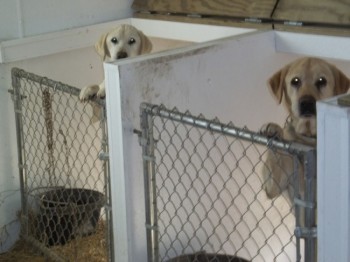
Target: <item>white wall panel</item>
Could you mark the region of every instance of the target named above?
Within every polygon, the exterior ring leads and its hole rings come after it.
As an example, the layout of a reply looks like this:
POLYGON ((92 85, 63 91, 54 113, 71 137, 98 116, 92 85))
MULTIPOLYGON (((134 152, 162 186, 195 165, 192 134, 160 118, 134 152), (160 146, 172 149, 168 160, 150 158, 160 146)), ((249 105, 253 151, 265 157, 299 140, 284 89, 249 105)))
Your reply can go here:
POLYGON ((66 29, 99 23, 129 17, 131 16, 131 8, 130 8, 132 1, 128 0, 119 1, 117 0, 74 0, 76 1, 64 0, 59 1, 53 0, 26 0, 22 2, 23 18, 24 26, 23 31, 25 36, 29 36, 66 29))
POLYGON ((132 10, 131 8, 132 0, 77 0, 73 1, 65 0, 60 1, 52 0, 0 0, 0 41, 31 36, 68 29, 106 22, 118 19, 128 18, 132 16, 132 10))
POLYGON ((0 41, 16 38, 20 35, 19 28, 19 22, 18 12, 17 8, 21 8, 18 5, 18 1, 14 0, 0 0, 0 41))
POLYGON ((317 117, 318 125, 317 129, 318 135, 317 147, 318 151, 317 157, 318 183, 317 205, 318 209, 318 257, 320 262, 336 261, 343 262, 349 261, 350 251, 350 225, 349 221, 350 207, 350 197, 349 193, 350 183, 350 167, 349 163, 350 155, 350 108, 337 105, 337 98, 333 98, 326 101, 318 102, 317 107, 318 116, 317 117))

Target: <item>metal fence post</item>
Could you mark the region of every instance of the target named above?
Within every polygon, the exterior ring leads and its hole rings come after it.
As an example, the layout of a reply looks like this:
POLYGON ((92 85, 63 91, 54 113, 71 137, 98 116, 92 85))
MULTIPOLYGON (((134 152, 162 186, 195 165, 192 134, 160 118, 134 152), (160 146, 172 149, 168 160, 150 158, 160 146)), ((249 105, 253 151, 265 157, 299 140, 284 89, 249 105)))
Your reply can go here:
POLYGON ((23 225, 21 231, 23 235, 28 235, 28 218, 27 201, 25 189, 26 189, 25 168, 25 155, 23 149, 23 134, 22 111, 22 100, 20 80, 18 79, 17 74, 18 70, 13 68, 12 73, 12 82, 13 92, 11 91, 14 103, 16 130, 17 141, 18 159, 19 174, 21 197, 21 206, 22 204, 21 211, 22 213, 20 218, 23 225))
POLYGON ((153 132, 153 119, 151 115, 146 112, 141 105, 141 124, 142 134, 140 138, 140 143, 142 147, 143 153, 143 163, 144 175, 145 195, 146 217, 147 244, 148 260, 150 262, 158 262, 159 258, 158 235, 157 211, 156 192, 155 169, 154 143, 153 132))
POLYGON ((297 229, 301 229, 301 214, 301 206, 295 203, 296 199, 300 199, 300 181, 299 171, 300 161, 297 155, 293 155, 293 164, 294 166, 293 175, 294 197, 295 220, 296 222, 295 226, 296 230, 295 231, 296 243, 296 262, 300 262, 301 258, 300 241, 302 237, 298 230, 297 229))
POLYGON ((305 238, 305 261, 312 262, 317 262, 317 243, 316 220, 316 159, 316 150, 310 150, 304 154, 304 163, 305 185, 305 200, 306 204, 305 211, 305 224, 306 230, 304 238, 305 238))
MULTIPOLYGON (((101 113, 100 126, 102 131, 102 135, 101 152, 99 157, 103 162, 103 172, 105 181, 110 181, 110 174, 109 155, 108 140, 106 107, 105 103, 103 103, 101 113)), ((112 216, 113 216, 112 210, 111 183, 107 183, 105 187, 106 201, 106 215, 108 226, 108 228, 113 229, 113 220, 112 216)), ((106 233, 106 237, 109 248, 110 246, 109 253, 109 257, 113 262, 112 258, 114 258, 114 243, 112 230, 109 230, 106 233)))

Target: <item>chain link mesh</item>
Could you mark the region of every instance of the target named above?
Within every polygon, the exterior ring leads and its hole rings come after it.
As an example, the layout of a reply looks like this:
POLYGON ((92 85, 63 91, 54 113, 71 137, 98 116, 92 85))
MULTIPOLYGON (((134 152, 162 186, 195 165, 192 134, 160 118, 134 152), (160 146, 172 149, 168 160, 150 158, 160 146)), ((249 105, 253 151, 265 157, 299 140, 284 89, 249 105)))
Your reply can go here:
MULTIPOLYGON (((153 220, 148 219, 150 233, 156 235, 152 249, 156 254, 152 261, 282 261, 297 261, 296 240, 294 236, 295 219, 293 206, 287 191, 272 200, 267 197, 263 187, 264 181, 260 173, 263 166, 267 152, 282 153, 293 161, 293 156, 287 151, 273 151, 266 141, 272 141, 263 137, 264 142, 259 141, 258 134, 245 129, 236 129, 233 124, 223 125, 216 119, 209 121, 202 116, 194 118, 189 112, 181 113, 176 110, 169 110, 162 106, 141 105, 143 133, 145 140, 149 142, 143 144, 147 148, 154 147, 154 150, 144 150, 144 159, 152 159, 154 166, 154 174, 149 174, 149 169, 144 169, 151 182, 150 190, 146 188, 150 198, 148 209, 155 209, 147 213, 154 214, 153 220)), ((293 173, 288 175, 288 180, 293 181, 293 173)), ((290 146, 285 144, 285 149, 290 146)))
MULTIPOLYGON (((109 261, 110 247, 109 225, 110 221, 110 215, 106 208, 109 204, 109 196, 108 187, 109 181, 107 163, 98 158, 99 153, 107 148, 107 138, 105 126, 104 109, 100 121, 96 123, 91 123, 92 110, 90 104, 80 102, 78 98, 79 89, 14 68, 12 72, 13 82, 13 97, 15 106, 18 141, 21 188, 22 197, 21 224, 22 238, 38 249, 47 257, 54 261, 109 261)), ((95 101, 95 106, 105 107, 102 102, 95 101)))

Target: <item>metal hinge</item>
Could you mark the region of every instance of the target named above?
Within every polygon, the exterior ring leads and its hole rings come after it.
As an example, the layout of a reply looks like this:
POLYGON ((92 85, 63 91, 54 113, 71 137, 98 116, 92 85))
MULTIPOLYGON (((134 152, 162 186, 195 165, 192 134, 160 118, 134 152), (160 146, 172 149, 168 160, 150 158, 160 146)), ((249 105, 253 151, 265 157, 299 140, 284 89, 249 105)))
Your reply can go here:
POLYGON ((305 208, 309 208, 313 209, 317 206, 316 205, 314 202, 310 202, 302 200, 303 199, 297 198, 295 196, 294 200, 294 204, 305 208))
POLYGON ((246 18, 245 17, 244 22, 251 23, 256 23, 261 24, 262 23, 262 19, 256 18, 246 18))
MULTIPOLYGON (((15 96, 15 93, 13 89, 8 89, 8 93, 10 93, 13 100, 14 100, 15 96)), ((27 96, 21 95, 21 99, 23 99, 27 98, 27 96)))
POLYGON ((284 21, 283 23, 284 25, 293 26, 303 26, 303 22, 295 21, 284 21))
POLYGON ((142 137, 142 131, 141 131, 137 129, 133 129, 133 133, 137 135, 138 137, 139 145, 141 146, 143 146, 147 145, 147 140, 142 137))
POLYGON ((12 94, 11 95, 12 102, 13 101, 15 101, 14 92, 14 90, 12 89, 8 89, 8 93, 12 94))
POLYGON ((108 161, 109 159, 109 154, 110 153, 106 152, 101 151, 98 155, 98 158, 103 161, 108 161))
POLYGON ((195 13, 191 13, 193 14, 187 14, 186 16, 190 18, 202 18, 202 15, 195 13))
POLYGON ((152 12, 147 10, 141 10, 136 13, 143 14, 152 14, 152 12))
POLYGON ((296 237, 303 238, 316 238, 317 236, 317 227, 306 228, 302 227, 296 227, 294 232, 296 237))

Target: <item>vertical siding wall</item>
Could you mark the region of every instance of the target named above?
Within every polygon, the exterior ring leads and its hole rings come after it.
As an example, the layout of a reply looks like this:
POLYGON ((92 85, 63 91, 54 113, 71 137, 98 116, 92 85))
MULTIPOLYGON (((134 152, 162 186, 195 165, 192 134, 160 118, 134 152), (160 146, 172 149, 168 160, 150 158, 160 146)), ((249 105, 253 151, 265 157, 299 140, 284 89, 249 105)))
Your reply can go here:
POLYGON ((102 0, 98 1, 92 0, 77 0, 73 1, 65 0, 60 1, 50 0, 0 0, 0 24, 4 26, 0 26, 0 41, 31 36, 51 32, 105 22, 113 20, 126 18, 131 16, 132 12, 131 5, 133 0, 102 0))

